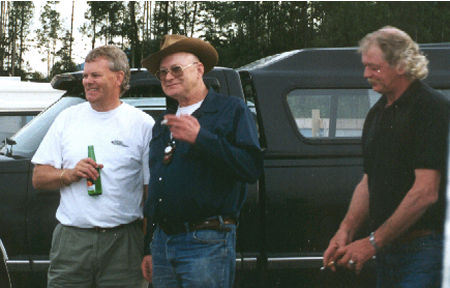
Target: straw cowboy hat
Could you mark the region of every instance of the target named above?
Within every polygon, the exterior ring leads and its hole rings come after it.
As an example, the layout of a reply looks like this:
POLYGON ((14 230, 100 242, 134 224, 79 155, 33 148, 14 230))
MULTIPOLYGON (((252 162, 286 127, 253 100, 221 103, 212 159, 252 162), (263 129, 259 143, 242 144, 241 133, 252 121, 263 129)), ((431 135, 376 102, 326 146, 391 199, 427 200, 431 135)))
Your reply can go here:
POLYGON ((179 52, 188 52, 196 55, 205 67, 205 73, 209 72, 218 62, 218 54, 215 48, 210 44, 198 38, 191 38, 181 35, 165 35, 161 42, 159 51, 149 56, 142 60, 142 66, 146 68, 150 73, 155 74, 157 70, 159 70, 160 61, 167 56, 179 52))

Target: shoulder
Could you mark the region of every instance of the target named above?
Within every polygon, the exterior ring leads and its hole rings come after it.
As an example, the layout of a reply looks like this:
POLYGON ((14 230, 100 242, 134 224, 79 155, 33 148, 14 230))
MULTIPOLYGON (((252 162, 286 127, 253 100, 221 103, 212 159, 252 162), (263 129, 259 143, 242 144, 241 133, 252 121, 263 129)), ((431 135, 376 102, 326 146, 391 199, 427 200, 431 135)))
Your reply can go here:
POLYGON ((139 109, 129 104, 124 102, 122 105, 123 105, 123 110, 122 108, 123 114, 127 114, 127 117, 130 117, 136 121, 140 121, 149 124, 153 125, 155 121, 154 120, 150 115, 139 109))
POLYGON ((71 118, 76 117, 78 118, 83 112, 88 110, 90 105, 88 101, 82 103, 71 106, 67 108, 60 112, 55 120, 56 121, 60 121, 63 119, 71 118))
POLYGON ((229 96, 218 93, 212 91, 211 90, 208 95, 208 97, 212 97, 211 98, 210 104, 220 109, 224 109, 229 110, 227 109, 236 110, 245 109, 247 106, 244 101, 244 100, 238 97, 234 96, 229 96))
POLYGON ((427 85, 427 84, 420 81, 420 84, 417 90, 418 96, 418 100, 419 99, 417 103, 420 111, 427 113, 433 113, 431 114, 441 113, 448 116, 448 114, 450 107, 450 100, 441 93, 427 85))

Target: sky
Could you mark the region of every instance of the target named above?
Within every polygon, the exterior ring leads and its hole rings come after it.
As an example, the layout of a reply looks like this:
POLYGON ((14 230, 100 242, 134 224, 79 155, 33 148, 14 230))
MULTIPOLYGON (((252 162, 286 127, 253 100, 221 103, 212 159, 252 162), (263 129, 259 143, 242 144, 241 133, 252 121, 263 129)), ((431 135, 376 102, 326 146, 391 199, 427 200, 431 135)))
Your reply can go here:
MULTIPOLYGON (((73 34, 74 40, 72 52, 73 61, 77 64, 83 63, 85 57, 91 48, 91 44, 90 39, 80 33, 79 29, 85 21, 84 14, 88 7, 86 1, 75 0, 74 17, 74 27, 73 34)), ((41 61, 42 58, 46 58, 46 55, 39 50, 34 43, 34 47, 29 49, 25 54, 25 60, 28 61, 33 71, 37 71, 43 73, 46 77, 47 73, 47 63, 41 61)), ((70 23, 72 7, 72 0, 62 0, 57 5, 57 9, 60 14, 61 24, 64 29, 70 30, 70 23)), ((40 27, 40 22, 39 17, 46 1, 33 1, 35 8, 31 28, 32 32, 29 37, 29 39, 36 39, 36 35, 34 31, 40 27)))

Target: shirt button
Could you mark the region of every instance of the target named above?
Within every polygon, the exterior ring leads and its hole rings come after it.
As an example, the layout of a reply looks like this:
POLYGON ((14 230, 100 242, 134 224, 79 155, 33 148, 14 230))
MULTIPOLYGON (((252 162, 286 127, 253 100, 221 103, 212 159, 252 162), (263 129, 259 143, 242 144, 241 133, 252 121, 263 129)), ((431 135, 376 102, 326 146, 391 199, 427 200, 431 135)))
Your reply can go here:
POLYGON ((159 198, 158 201, 161 202, 162 202, 162 198, 159 198))
POLYGON ((161 180, 164 178, 160 177, 158 179, 159 181, 163 181, 161 180))

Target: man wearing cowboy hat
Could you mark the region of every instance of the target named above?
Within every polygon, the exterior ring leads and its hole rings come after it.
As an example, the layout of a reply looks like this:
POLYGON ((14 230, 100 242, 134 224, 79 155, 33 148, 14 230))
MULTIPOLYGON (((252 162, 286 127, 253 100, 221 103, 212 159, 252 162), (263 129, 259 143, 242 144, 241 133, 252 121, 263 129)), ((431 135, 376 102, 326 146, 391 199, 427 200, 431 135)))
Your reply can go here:
POLYGON ((208 43, 198 39, 177 35, 166 35, 163 40, 159 51, 145 58, 142 64, 161 81, 162 89, 167 96, 177 101, 178 107, 176 111, 166 111, 153 127, 153 136, 150 146, 150 165, 151 177, 149 185, 149 194, 144 210, 148 220, 147 239, 153 238, 150 244, 146 244, 147 255, 142 262, 143 276, 156 287, 232 287, 234 278, 236 226, 239 213, 246 196, 246 184, 257 180, 262 170, 262 157, 253 116, 242 99, 221 95, 206 87, 203 81, 203 75, 212 69, 218 62, 218 52, 208 43))

